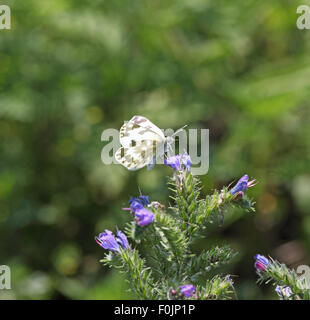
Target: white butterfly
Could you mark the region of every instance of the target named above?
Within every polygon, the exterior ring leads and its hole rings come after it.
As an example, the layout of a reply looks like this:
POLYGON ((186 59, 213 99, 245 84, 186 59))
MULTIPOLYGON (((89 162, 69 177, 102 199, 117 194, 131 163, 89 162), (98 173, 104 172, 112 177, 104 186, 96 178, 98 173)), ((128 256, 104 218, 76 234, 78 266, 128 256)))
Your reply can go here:
POLYGON ((160 129, 145 117, 136 115, 122 126, 120 130, 120 142, 122 147, 116 151, 115 157, 118 162, 129 170, 134 171, 142 168, 147 165, 148 169, 152 168, 160 157, 163 157, 168 148, 174 141, 174 136, 184 128, 184 127, 179 130, 171 137, 165 137, 161 129, 160 129))

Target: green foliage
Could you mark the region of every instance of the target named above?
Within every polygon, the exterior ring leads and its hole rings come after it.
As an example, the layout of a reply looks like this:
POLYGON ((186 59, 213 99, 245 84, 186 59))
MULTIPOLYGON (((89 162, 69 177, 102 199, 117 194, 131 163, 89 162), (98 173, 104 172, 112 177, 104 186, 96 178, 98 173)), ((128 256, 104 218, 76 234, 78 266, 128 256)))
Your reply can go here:
POLYGON ((229 263, 234 257, 236 253, 232 251, 230 247, 226 245, 227 246, 220 247, 216 246, 206 251, 204 251, 198 256, 194 255, 189 259, 188 264, 188 269, 191 275, 192 273, 191 279, 195 279, 198 277, 204 277, 206 272, 208 272, 214 268, 216 268, 223 264, 229 263))
POLYGON ((106 254, 105 258, 100 261, 104 264, 115 267, 121 269, 123 273, 130 273, 130 285, 132 289, 136 294, 138 298, 145 299, 155 299, 156 297, 154 288, 155 284, 151 285, 152 283, 152 274, 149 267, 145 267, 145 261, 140 257, 138 252, 134 249, 135 250, 121 250, 117 257, 114 257, 110 254, 106 254))
POLYGON ((199 200, 200 187, 200 183, 198 179, 187 172, 184 178, 178 176, 170 179, 169 184, 175 188, 169 189, 177 196, 170 196, 176 202, 176 206, 171 208, 180 219, 181 227, 189 238, 193 240, 201 235, 207 226, 209 224, 219 220, 220 224, 224 218, 224 214, 229 207, 237 206, 246 210, 247 211, 254 211, 254 205, 255 203, 246 196, 241 199, 236 200, 236 198, 229 192, 227 187, 223 188, 219 193, 216 189, 212 195, 207 195, 205 199, 199 200), (181 185, 179 181, 182 181, 181 185))
POLYGON ((199 291, 198 296, 200 298, 210 300, 225 300, 231 298, 231 294, 234 292, 232 280, 227 276, 224 278, 218 277, 220 276, 215 276, 215 277, 207 281, 206 285, 199 291))

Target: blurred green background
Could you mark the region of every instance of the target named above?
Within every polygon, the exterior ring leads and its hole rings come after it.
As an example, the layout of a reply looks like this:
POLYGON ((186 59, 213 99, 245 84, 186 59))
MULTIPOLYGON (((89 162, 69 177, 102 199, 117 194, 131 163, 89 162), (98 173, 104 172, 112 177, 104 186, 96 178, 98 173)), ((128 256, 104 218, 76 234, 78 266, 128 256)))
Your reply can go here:
POLYGON ((101 163, 102 131, 108 128, 118 128, 135 114, 146 116, 161 128, 178 128, 186 124, 191 128, 210 128, 210 168, 208 174, 201 177, 205 194, 246 174, 259 180, 259 184, 247 193, 257 201, 255 214, 236 211, 228 214, 222 227, 210 229, 206 240, 197 244, 197 249, 217 244, 229 244, 240 253, 234 262, 221 271, 235 275, 236 290, 240 299, 277 299, 271 287, 256 285, 253 254, 268 254, 292 267, 310 263, 310 195, 310 109, 310 30, 297 30, 296 25, 296 7, 301 4, 310 5, 310 1, 196 0, 144 1, 130 0, 44 0, 6 1, 0 3, 10 5, 12 13, 12 29, 0 31, 0 263, 12 267, 12 290, 0 290, 1 299, 131 299, 127 284, 119 274, 99 265, 104 251, 94 242, 94 236, 105 229, 122 228, 131 217, 120 209, 125 206, 130 196, 138 194, 138 186, 154 201, 168 202, 166 176, 171 173, 170 168, 157 167, 150 171, 144 169, 133 173, 120 166, 108 166, 101 163))

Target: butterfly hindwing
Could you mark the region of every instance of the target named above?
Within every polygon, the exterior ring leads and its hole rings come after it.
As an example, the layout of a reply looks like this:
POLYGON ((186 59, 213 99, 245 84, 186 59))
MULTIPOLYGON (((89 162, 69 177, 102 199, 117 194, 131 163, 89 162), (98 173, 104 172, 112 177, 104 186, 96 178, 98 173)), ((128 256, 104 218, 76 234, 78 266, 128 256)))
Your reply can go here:
POLYGON ((122 147, 118 149, 115 155, 116 160, 125 167, 129 170, 133 171, 142 168, 152 162, 153 156, 153 147, 149 147, 145 142, 144 144, 140 144, 135 146, 129 147, 122 147))

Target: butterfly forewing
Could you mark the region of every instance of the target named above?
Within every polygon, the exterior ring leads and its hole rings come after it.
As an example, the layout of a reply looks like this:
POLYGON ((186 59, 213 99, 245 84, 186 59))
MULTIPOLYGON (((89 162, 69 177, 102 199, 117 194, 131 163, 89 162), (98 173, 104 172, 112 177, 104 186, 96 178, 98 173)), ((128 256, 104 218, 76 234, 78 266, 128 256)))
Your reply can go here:
POLYGON ((146 118, 142 116, 135 116, 129 121, 132 122, 137 126, 139 126, 147 130, 148 133, 150 131, 156 134, 163 140, 165 139, 165 137, 161 129, 159 128, 146 118))
POLYGON ((162 131, 150 121, 144 117, 140 116, 135 116, 129 121, 124 123, 120 130, 120 141, 121 145, 125 147, 129 147, 142 143, 146 140, 156 141, 158 143, 164 143, 165 137, 162 131))

